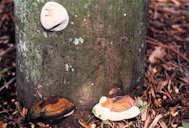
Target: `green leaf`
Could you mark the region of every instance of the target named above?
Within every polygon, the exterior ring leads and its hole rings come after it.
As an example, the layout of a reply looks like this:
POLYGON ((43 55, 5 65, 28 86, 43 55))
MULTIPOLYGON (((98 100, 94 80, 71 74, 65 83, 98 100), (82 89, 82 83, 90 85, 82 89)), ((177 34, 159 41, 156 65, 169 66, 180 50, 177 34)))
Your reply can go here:
POLYGON ((96 115, 96 111, 93 107, 92 112, 95 116, 96 115))
POLYGON ((110 123, 110 121, 108 120, 102 120, 103 122, 103 124, 109 125, 110 123))
POLYGON ((3 74, 7 72, 9 70, 6 68, 0 68, 0 80, 3 78, 3 74))
POLYGON ((146 106, 142 106, 141 108, 140 106, 140 113, 144 113, 146 110, 146 106))
POLYGON ((16 109, 19 111, 21 111, 22 108, 19 102, 15 102, 16 109))
POLYGON ((189 123, 184 121, 182 123, 183 128, 189 128, 189 123))
POLYGON ((146 106, 142 100, 140 99, 136 101, 136 103, 137 101, 136 106, 139 107, 140 111, 140 113, 144 113, 146 110, 146 106))
POLYGON ((136 106, 140 107, 143 106, 144 106, 144 102, 141 100, 137 100, 137 102, 136 106))

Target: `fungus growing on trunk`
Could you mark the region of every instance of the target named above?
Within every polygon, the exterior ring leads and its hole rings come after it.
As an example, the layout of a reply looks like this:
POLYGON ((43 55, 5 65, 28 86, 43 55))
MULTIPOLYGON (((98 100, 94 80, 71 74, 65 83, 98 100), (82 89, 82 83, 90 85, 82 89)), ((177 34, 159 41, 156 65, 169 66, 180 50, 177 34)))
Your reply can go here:
POLYGON ((63 6, 56 2, 47 2, 43 7, 41 11, 40 17, 41 23, 44 28, 49 31, 60 31, 66 28, 68 24, 69 20, 69 17, 67 11, 63 6))
POLYGON ((129 96, 119 96, 112 98, 108 98, 104 96, 99 100, 99 103, 94 106, 93 109, 93 114, 98 118, 102 120, 121 121, 119 120, 129 119, 133 118, 139 115, 140 114, 140 110, 136 105, 135 101, 129 96))
POLYGON ((56 96, 51 96, 53 97, 49 97, 45 100, 40 100, 32 106, 32 108, 30 114, 31 112, 31 117, 35 119, 36 118, 42 118, 44 120, 54 120, 70 116, 72 113, 73 115, 73 113, 75 109, 75 105, 71 102, 68 100, 67 99, 56 96))

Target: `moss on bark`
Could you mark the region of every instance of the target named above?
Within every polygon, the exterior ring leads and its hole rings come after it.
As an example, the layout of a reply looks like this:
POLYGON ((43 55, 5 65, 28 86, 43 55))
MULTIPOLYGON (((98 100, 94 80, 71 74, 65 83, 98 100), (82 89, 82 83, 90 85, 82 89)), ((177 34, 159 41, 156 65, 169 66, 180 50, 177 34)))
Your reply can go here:
POLYGON ((15 0, 17 41, 17 90, 19 99, 25 106, 30 107, 38 99, 53 95, 57 95, 65 97, 72 100, 78 105, 94 105, 102 95, 107 95, 107 97, 112 89, 117 89, 116 95, 126 94, 127 93, 141 83, 144 71, 143 64, 144 50, 145 20, 145 9, 146 4, 145 0, 76 0, 58 0, 67 10, 70 17, 70 22, 66 29, 60 32, 48 32, 44 30, 40 23, 40 10, 47 0, 33 0, 29 1, 21 0, 15 0))

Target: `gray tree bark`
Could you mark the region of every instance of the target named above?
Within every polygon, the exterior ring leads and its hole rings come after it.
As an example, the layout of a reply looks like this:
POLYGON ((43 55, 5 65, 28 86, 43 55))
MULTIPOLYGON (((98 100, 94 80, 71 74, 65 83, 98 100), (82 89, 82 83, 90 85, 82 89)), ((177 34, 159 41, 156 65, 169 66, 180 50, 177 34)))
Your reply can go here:
POLYGON ((16 37, 17 39, 17 90, 18 98, 23 105, 29 108, 39 99, 51 96, 61 96, 69 99, 79 106, 91 106, 98 102, 99 98, 104 95, 122 95, 127 94, 133 90, 137 85, 141 85, 143 81, 144 71, 144 56, 145 26, 146 14, 145 10, 146 4, 146 0, 56 0, 66 8, 70 17, 69 24, 65 30, 58 32, 48 32, 44 30, 40 23, 40 10, 47 0, 15 0, 16 37))

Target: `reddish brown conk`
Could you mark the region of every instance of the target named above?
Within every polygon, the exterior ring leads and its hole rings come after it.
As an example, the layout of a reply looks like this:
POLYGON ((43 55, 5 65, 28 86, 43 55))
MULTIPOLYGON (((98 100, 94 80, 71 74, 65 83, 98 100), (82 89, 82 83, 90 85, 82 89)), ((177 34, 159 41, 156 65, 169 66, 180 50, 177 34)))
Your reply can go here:
POLYGON ((113 98, 108 98, 105 102, 101 103, 101 106, 106 107, 107 107, 112 111, 117 112, 121 112, 126 110, 130 108, 136 104, 135 100, 129 96, 127 95, 125 96, 117 96, 113 98))
POLYGON ((46 119, 50 118, 54 119, 68 116, 72 114, 75 108, 75 105, 71 102, 68 100, 67 99, 56 96, 51 96, 53 97, 49 97, 45 100, 40 100, 33 105, 31 111, 31 116, 34 118, 41 118, 39 117, 46 119))

